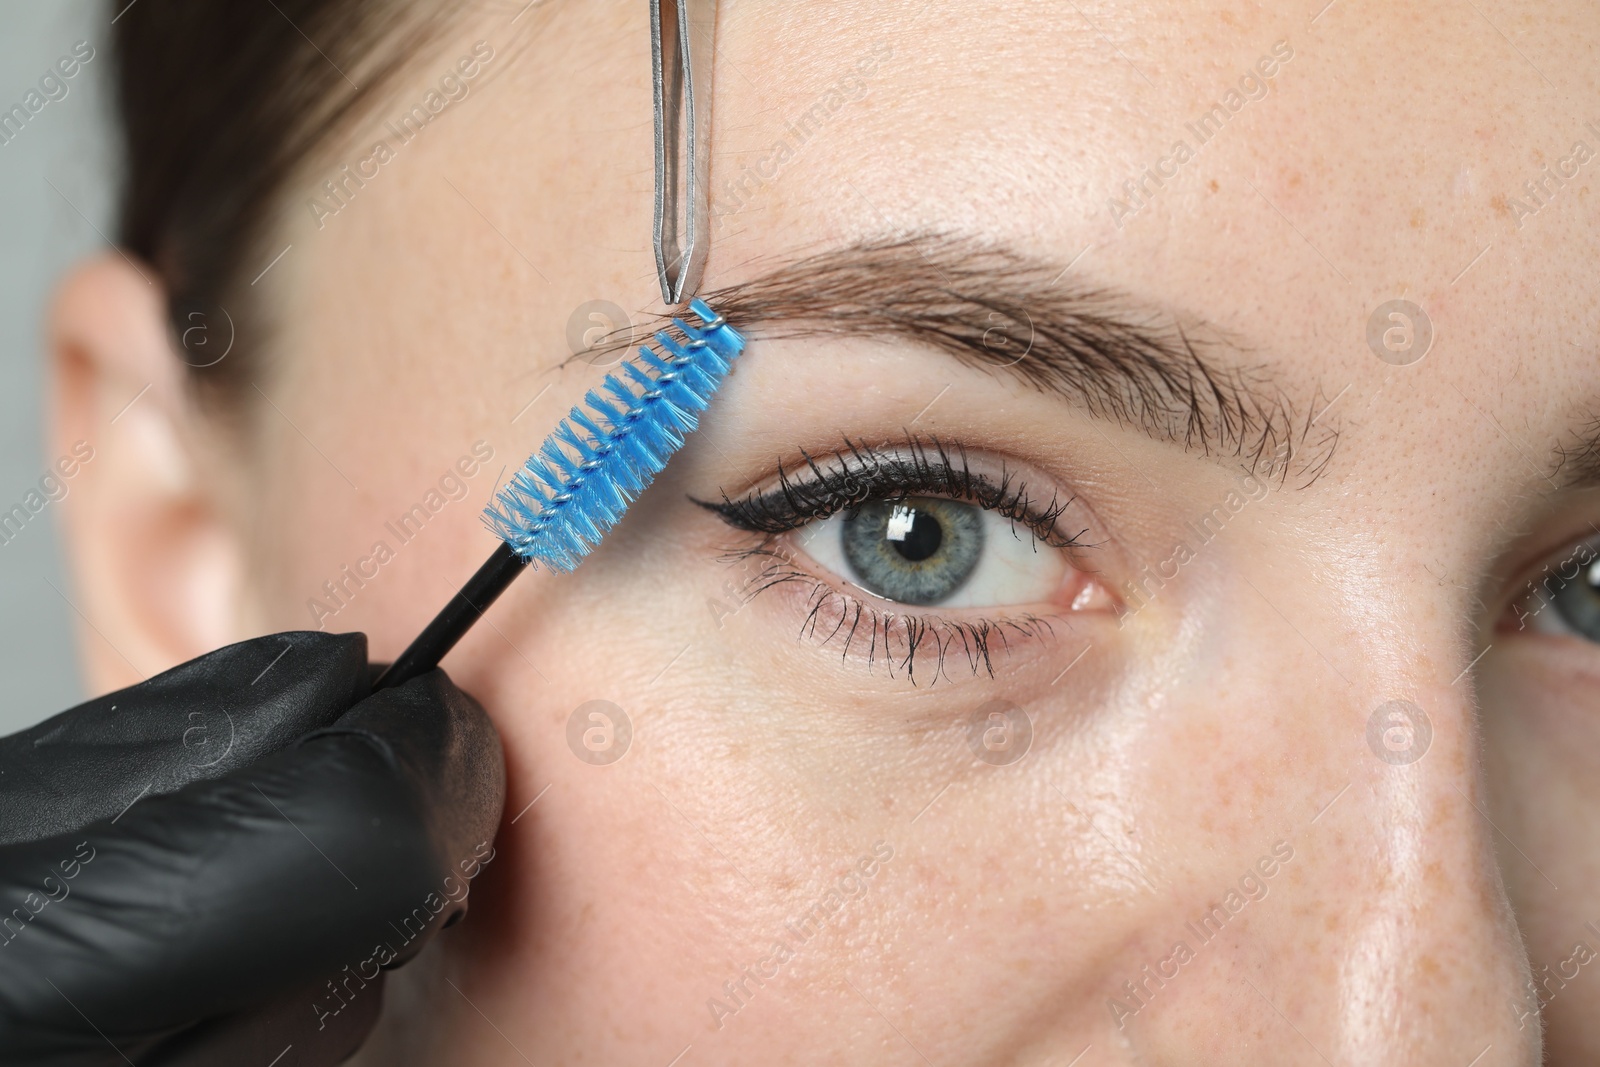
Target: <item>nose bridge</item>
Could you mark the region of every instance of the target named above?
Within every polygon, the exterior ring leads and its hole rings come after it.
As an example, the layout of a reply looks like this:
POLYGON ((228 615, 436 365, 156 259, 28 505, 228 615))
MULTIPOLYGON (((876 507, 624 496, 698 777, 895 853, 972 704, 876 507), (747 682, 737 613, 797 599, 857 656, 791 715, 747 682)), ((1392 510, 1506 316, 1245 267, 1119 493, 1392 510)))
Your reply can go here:
POLYGON ((1498 836, 1483 796, 1479 735, 1469 679, 1425 677, 1448 670, 1448 658, 1418 651, 1408 660, 1373 660, 1357 688, 1374 695, 1366 718, 1360 764, 1351 783, 1358 801, 1345 810, 1343 820, 1368 853, 1371 871, 1363 891, 1346 903, 1348 936, 1337 971, 1340 1045, 1348 1062, 1446 1062, 1467 1044, 1466 1061, 1486 1049, 1483 1063, 1537 1063, 1538 1019, 1517 1013, 1526 980, 1525 955, 1495 857, 1516 854, 1513 846, 1498 836))

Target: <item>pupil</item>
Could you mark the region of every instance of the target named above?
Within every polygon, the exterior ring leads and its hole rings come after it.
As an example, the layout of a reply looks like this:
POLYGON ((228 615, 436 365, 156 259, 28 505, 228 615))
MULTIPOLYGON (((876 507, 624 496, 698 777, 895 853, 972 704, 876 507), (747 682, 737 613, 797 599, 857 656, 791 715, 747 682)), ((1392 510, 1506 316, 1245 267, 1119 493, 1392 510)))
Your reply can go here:
POLYGON ((911 562, 921 562, 933 556, 938 550, 943 540, 943 529, 938 520, 931 515, 919 510, 914 516, 911 527, 903 540, 890 542, 903 558, 911 562))

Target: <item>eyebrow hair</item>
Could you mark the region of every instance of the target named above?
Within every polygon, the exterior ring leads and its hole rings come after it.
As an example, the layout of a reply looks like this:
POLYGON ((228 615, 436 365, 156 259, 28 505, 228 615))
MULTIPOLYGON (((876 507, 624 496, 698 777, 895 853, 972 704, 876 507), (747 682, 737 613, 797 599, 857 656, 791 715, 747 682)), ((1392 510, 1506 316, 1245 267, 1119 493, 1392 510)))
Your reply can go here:
POLYGON ((1304 417, 1262 367, 1214 358, 1219 349, 1242 353, 1243 346, 1202 322, 1189 322, 1110 287, 1086 285, 1062 267, 993 243, 938 232, 869 239, 790 261, 752 278, 701 295, 738 328, 773 340, 852 335, 897 336, 938 349, 966 364, 1014 376, 1036 389, 1066 398, 1093 416, 1205 455, 1240 458, 1248 469, 1286 477, 1292 468, 1313 482, 1330 460, 1339 434, 1308 413, 1304 417))
POLYGON ((1600 488, 1600 415, 1591 411, 1584 415, 1579 428, 1571 431, 1565 439, 1559 439, 1552 449, 1553 456, 1548 471, 1543 476, 1556 490, 1589 490, 1600 488))

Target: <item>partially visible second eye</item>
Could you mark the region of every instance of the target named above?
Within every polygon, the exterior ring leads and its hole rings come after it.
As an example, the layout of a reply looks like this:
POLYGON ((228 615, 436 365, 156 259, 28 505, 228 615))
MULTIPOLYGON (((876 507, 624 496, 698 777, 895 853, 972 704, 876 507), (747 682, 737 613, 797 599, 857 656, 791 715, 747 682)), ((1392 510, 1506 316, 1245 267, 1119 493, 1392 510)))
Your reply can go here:
POLYGON ((1538 594, 1529 601, 1527 610, 1533 610, 1532 627, 1536 631, 1582 637, 1600 643, 1600 561, 1590 549, 1575 576, 1567 579, 1555 574, 1544 582, 1538 594))
POLYGON ((932 497, 908 497, 867 502, 800 528, 793 535, 795 542, 819 564, 876 597, 913 606, 978 607, 1048 602, 1062 585, 1069 568, 1063 550, 1038 543, 1032 533, 992 510, 955 500, 932 497))

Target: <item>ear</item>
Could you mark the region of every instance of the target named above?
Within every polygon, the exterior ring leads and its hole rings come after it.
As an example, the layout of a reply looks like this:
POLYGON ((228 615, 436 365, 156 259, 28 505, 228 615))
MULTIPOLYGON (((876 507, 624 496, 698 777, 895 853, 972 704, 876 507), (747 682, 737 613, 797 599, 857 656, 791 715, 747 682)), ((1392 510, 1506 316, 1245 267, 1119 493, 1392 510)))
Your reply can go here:
POLYGON ((188 368, 176 351, 166 317, 165 294, 153 271, 111 253, 77 266, 60 286, 49 326, 55 392, 50 448, 66 487, 60 514, 72 575, 68 596, 76 609, 81 657, 91 692, 120 688, 246 635, 241 624, 241 546, 229 530, 207 471, 216 468, 201 457, 217 454, 185 383, 188 368))

